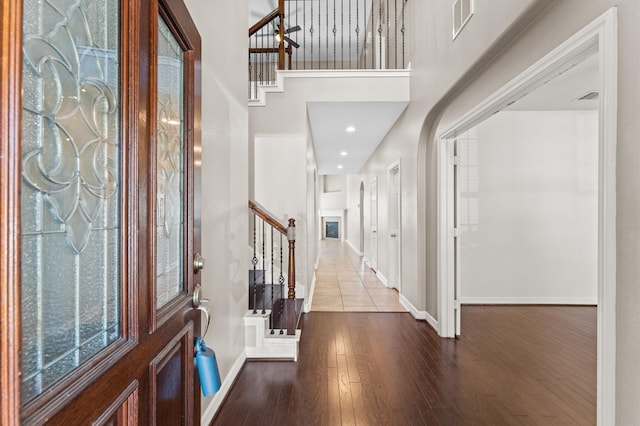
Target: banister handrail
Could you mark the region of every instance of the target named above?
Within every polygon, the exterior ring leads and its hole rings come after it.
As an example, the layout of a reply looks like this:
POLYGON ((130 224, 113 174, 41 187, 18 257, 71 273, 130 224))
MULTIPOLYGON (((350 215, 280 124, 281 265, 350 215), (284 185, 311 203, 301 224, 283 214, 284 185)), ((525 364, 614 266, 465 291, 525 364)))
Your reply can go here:
POLYGON ((252 26, 250 27, 248 36, 250 37, 256 33, 261 29, 270 23, 279 16, 279 9, 277 8, 265 16, 252 26))
POLYGON ((261 218, 279 232, 286 236, 287 236, 288 228, 280 223, 280 222, 271 215, 263 208, 259 206, 253 201, 249 201, 248 204, 249 209, 253 211, 257 216, 261 218))

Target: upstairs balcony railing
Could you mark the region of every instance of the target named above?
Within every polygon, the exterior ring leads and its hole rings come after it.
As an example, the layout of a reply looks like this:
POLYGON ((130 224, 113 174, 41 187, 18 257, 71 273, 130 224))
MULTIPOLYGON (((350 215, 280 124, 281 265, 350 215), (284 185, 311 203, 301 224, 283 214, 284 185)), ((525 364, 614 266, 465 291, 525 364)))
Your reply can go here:
POLYGON ((249 29, 249 99, 256 99, 258 85, 276 84, 276 70, 342 70, 365 69, 404 69, 407 61, 405 14, 407 0, 278 0, 278 7, 264 17, 249 29))

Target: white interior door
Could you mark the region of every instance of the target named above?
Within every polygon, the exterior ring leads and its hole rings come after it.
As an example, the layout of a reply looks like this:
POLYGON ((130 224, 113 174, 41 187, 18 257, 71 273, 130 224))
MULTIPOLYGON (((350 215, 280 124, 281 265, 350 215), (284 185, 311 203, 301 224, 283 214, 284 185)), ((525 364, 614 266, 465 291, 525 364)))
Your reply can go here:
POLYGON ((400 219, 401 221, 400 208, 400 173, 399 164, 390 169, 389 214, 390 250, 390 287, 400 290, 401 251, 400 248, 401 232, 400 219))
POLYGON ((458 336, 461 334, 461 307, 460 303, 461 281, 460 267, 461 261, 461 243, 460 216, 459 209, 460 205, 459 201, 460 195, 460 169, 459 142, 455 139, 452 146, 453 150, 453 159, 452 163, 453 169, 453 187, 454 191, 453 202, 453 223, 454 263, 455 263, 454 274, 455 285, 454 287, 455 331, 455 335, 458 336))
POLYGON ((441 156, 442 172, 440 185, 443 197, 441 200, 443 224, 440 239, 443 244, 441 248, 445 254, 446 264, 441 272, 443 298, 441 308, 443 323, 441 327, 441 335, 445 337, 454 337, 460 335, 461 327, 460 307, 458 301, 458 296, 460 292, 460 259, 459 244, 460 232, 458 226, 458 175, 456 148, 457 142, 453 139, 447 139, 441 144, 442 152, 441 156))
POLYGON ((371 220, 370 225, 371 257, 370 262, 373 269, 377 269, 378 245, 378 233, 377 235, 378 227, 378 220, 377 185, 377 179, 375 178, 371 180, 370 201, 370 216, 371 220))

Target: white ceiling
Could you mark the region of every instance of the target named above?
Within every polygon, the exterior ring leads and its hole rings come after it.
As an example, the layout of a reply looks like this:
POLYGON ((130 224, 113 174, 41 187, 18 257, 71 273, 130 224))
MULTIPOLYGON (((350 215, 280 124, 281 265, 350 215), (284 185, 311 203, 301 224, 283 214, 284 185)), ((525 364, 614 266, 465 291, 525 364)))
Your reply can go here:
POLYGON ((318 165, 318 174, 358 174, 363 166, 407 106, 409 102, 309 102, 307 106, 308 113, 318 165), (356 130, 350 133, 345 130, 352 125, 356 130), (347 152, 348 156, 341 156, 342 151, 347 152), (338 165, 343 165, 342 169, 338 169, 338 165))

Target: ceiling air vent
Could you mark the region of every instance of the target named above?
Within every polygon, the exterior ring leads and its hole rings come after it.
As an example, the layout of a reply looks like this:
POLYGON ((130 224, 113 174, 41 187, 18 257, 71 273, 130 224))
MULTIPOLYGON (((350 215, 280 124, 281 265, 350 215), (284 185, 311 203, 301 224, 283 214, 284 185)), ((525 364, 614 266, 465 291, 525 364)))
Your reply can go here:
POLYGON ((582 101, 595 100, 599 99, 599 92, 597 91, 590 91, 577 98, 576 101, 582 101))

